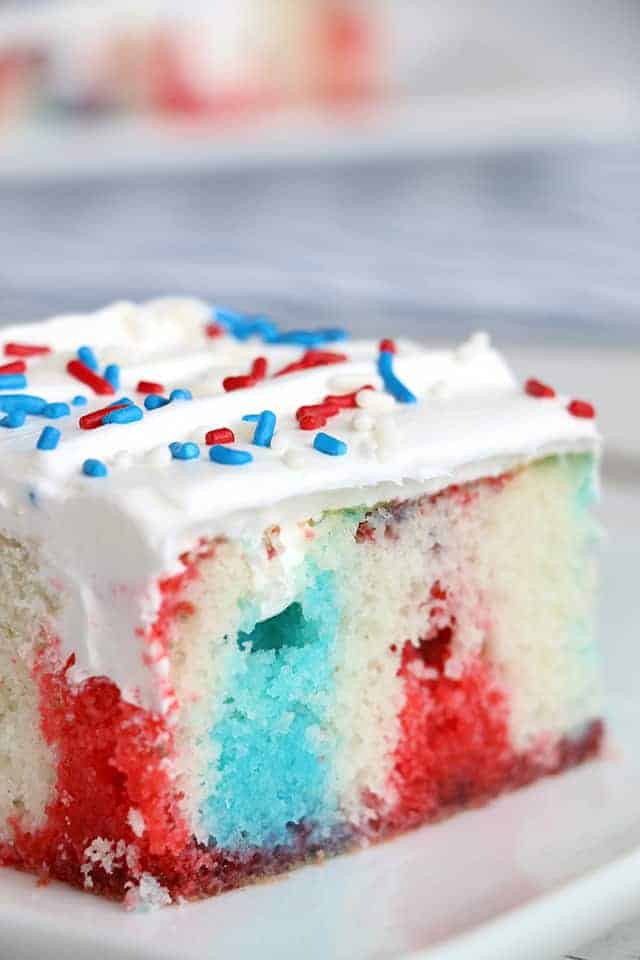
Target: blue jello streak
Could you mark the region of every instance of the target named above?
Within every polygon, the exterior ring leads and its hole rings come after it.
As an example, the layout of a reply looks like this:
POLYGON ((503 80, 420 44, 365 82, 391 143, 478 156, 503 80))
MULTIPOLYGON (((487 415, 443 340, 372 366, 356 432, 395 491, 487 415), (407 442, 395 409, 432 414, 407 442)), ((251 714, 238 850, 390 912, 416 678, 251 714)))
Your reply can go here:
POLYGON ((311 582, 301 598, 279 614, 230 639, 222 711, 209 735, 219 751, 217 784, 201 812, 206 825, 218 846, 229 848, 273 845, 294 840, 289 826, 305 817, 315 836, 325 835, 336 821, 336 802, 329 784, 330 763, 336 746, 329 741, 321 743, 314 733, 325 732, 325 722, 333 703, 332 653, 339 614, 332 574, 312 569, 311 582))

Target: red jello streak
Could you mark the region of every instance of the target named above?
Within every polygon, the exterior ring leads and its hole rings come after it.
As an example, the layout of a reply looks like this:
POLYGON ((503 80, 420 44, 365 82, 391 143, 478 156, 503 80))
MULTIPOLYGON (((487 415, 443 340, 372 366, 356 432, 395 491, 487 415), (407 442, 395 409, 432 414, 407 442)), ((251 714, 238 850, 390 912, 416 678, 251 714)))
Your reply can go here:
POLYGON ((102 425, 102 421, 105 415, 110 412, 115 410, 122 409, 128 405, 124 403, 120 403, 105 407, 86 414, 79 418, 78 425, 83 429, 87 430, 96 428, 102 425))
POLYGON ((265 357, 257 357, 252 364, 250 373, 246 375, 230 376, 223 379, 223 388, 227 393, 237 389, 253 387, 256 383, 265 378, 267 370, 267 362, 265 357))
POLYGON ((555 390, 550 386, 534 378, 529 378, 525 384, 525 393, 530 396, 540 398, 549 397, 547 398, 552 398, 556 396, 555 390))
POLYGON ((0 374, 12 374, 25 373, 27 368, 25 362, 21 359, 16 361, 10 362, 0 366, 0 374))
POLYGON ((570 414, 576 417, 590 419, 594 418, 596 414, 594 406, 586 401, 575 399, 567 405, 567 409, 570 414))
POLYGON ((44 345, 36 345, 24 344, 11 342, 4 345, 4 352, 6 356, 26 357, 24 358, 46 355, 52 352, 51 347, 44 345))
POLYGON ((289 364, 274 374, 276 377, 292 373, 319 366, 323 366, 346 362, 348 358, 346 355, 327 351, 307 350, 300 359, 289 364))
POLYGON ((207 432, 205 436, 205 443, 208 445, 233 443, 235 440, 235 436, 232 430, 228 428, 215 428, 207 432))
POLYGON ((140 380, 136 387, 136 391, 145 394, 165 394, 165 385, 152 381, 140 380))
POLYGON ((87 366, 79 360, 73 359, 68 362, 66 368, 68 373, 89 387, 98 395, 110 395, 115 393, 115 390, 111 383, 93 371, 87 366))

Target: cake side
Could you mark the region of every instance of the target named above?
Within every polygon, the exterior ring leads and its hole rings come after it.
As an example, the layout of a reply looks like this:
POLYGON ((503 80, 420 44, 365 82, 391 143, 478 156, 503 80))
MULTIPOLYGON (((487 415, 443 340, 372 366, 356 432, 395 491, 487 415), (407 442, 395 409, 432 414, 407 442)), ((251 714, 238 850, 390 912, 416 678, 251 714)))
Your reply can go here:
POLYGON ((55 637, 43 638, 33 675, 38 692, 43 740, 54 759, 55 780, 39 822, 15 813, 5 824, 3 858, 9 863, 117 897, 173 899, 216 893, 304 861, 435 819, 593 755, 600 744, 602 708, 592 633, 592 553, 594 530, 588 507, 594 495, 594 460, 585 454, 554 457, 503 474, 405 500, 327 512, 317 519, 302 518, 289 529, 267 528, 258 547, 222 538, 199 543, 179 560, 182 572, 159 582, 160 614, 145 634, 150 655, 168 659, 174 702, 164 716, 126 702, 111 679, 96 676, 77 683, 55 637))

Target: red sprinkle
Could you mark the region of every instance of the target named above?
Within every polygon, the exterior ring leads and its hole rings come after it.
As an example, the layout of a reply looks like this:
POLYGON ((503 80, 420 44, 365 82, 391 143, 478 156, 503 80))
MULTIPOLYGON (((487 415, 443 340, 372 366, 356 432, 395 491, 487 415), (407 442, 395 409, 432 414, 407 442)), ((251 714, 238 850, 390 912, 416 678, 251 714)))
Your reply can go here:
POLYGON ((255 386, 256 382, 257 382, 253 377, 245 375, 246 376, 230 376, 223 379, 223 388, 226 392, 230 392, 239 389, 251 387, 255 386))
POLYGON ((250 373, 250 376, 256 380, 260 380, 265 378, 267 371, 267 362, 266 358, 259 356, 253 362, 250 373))
POLYGON ((331 402, 326 402, 310 405, 303 405, 296 410, 296 418, 300 420, 305 417, 310 416, 317 416, 327 418, 336 415, 339 411, 339 407, 331 402))
POLYGON ((114 387, 105 379, 97 374, 79 360, 73 359, 68 362, 66 368, 68 373, 92 389, 97 395, 110 395, 115 393, 114 387))
POLYGON ((96 428, 102 425, 102 419, 110 411, 121 409, 128 405, 124 403, 114 404, 91 412, 80 417, 78 421, 80 428, 87 430, 96 428))
POLYGON ((314 430, 319 428, 325 426, 327 421, 326 417, 319 414, 307 414, 299 417, 298 421, 300 429, 305 430, 314 430))
POLYGON ((205 443, 208 445, 232 443, 235 442, 235 435, 231 429, 225 427, 209 430, 205 436, 205 443))
POLYGON ((556 396, 555 390, 550 386, 534 378, 529 378, 525 384, 525 393, 530 396, 539 398, 544 397, 549 397, 551 398, 556 396))
POLYGON ((395 341, 391 339, 382 339, 379 344, 379 352, 389 352, 395 355, 397 351, 395 341))
POLYGON ((324 399, 325 403, 330 403, 342 409, 354 408, 357 406, 356 401, 356 397, 360 390, 371 390, 375 389, 372 385, 366 384, 354 391, 346 394, 338 395, 327 395, 324 399))
POLYGON ((225 331, 223 327, 216 323, 212 323, 206 326, 206 333, 207 337, 212 338, 217 338, 223 335, 225 331))
POLYGON ((574 399, 567 405, 567 409, 570 414, 577 417, 589 419, 594 418, 596 414, 595 408, 591 403, 578 399, 574 399))
POLYGON ((322 366, 345 362, 348 359, 346 355, 327 351, 311 350, 307 350, 299 360, 289 364, 277 372, 274 376, 280 376, 318 366, 322 366))
POLYGON ((136 390, 138 392, 146 394, 165 394, 165 389, 164 385, 151 381, 140 380, 137 385, 136 390))
POLYGON ((25 362, 21 359, 16 361, 10 362, 0 366, 0 374, 12 374, 25 373, 27 368, 25 362))
POLYGON ((4 352, 6 356, 28 357, 44 355, 51 353, 51 348, 48 346, 41 346, 11 342, 4 345, 4 352))
POLYGON ((267 371, 267 362, 265 357, 257 357, 253 362, 251 367, 250 374, 246 375, 230 376, 223 379, 223 388, 227 393, 238 389, 253 387, 260 380, 265 378, 267 371))

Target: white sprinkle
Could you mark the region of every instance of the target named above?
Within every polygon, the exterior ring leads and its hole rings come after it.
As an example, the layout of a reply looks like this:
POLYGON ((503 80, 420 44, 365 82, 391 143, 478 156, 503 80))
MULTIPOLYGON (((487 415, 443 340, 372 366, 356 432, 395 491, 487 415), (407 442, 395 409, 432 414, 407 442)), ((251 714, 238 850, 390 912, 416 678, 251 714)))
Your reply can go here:
POLYGON ((289 446, 288 441, 285 436, 279 433, 276 433, 271 440, 271 450, 275 453, 281 455, 285 453, 289 446))
POLYGON ((367 412, 358 410, 353 416, 352 423, 354 429, 359 432, 365 432, 371 430, 374 424, 374 420, 367 412))
POLYGON ((490 348, 490 338, 488 333, 484 331, 479 331, 470 336, 455 352, 456 359, 461 362, 467 362, 473 359, 490 348))
POLYGON ((375 435, 378 442, 378 455, 379 459, 384 460, 392 457, 398 448, 399 444, 399 440, 396 426, 392 417, 386 416, 381 418, 376 422, 375 429, 375 435))
POLYGON ((304 467, 306 459, 302 451, 291 449, 286 451, 282 458, 284 463, 291 469, 300 469, 304 467))
POLYGON ((167 445, 161 445, 151 449, 146 453, 145 458, 146 462, 156 466, 162 466, 171 462, 171 453, 167 445))
POLYGON ((359 408, 362 408, 373 414, 386 413, 395 407, 395 400, 390 394, 372 390, 360 390, 356 396, 356 403, 359 408))

